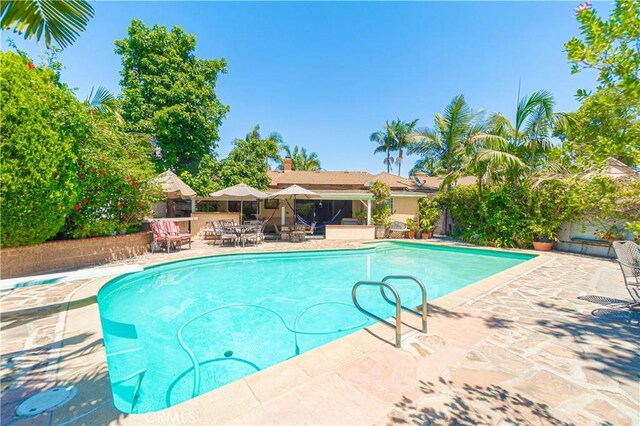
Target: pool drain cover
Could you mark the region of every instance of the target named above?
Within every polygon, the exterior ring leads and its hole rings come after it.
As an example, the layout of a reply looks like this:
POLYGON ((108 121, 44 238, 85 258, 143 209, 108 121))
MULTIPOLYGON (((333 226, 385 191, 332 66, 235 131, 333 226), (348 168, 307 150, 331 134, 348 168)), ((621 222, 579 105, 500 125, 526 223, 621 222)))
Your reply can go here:
POLYGON ((23 401, 17 408, 15 412, 17 416, 27 417, 31 416, 35 416, 43 412, 53 410, 63 405, 73 398, 77 394, 77 389, 74 385, 67 387, 61 387, 53 388, 30 397, 23 401))

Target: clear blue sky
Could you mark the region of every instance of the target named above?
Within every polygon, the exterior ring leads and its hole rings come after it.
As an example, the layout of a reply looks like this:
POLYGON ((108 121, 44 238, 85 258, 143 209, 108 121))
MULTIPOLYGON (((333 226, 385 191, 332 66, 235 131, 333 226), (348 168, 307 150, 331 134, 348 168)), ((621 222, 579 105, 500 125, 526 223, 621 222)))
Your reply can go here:
MULTIPOLYGON (((441 111, 454 95, 463 93, 473 108, 513 115, 520 80, 523 94, 545 88, 554 94, 559 112, 573 110, 578 104, 574 97, 577 88, 595 88, 595 75, 591 73, 572 74, 561 45, 579 32, 573 11, 576 2, 528 2, 314 3, 94 2, 95 16, 77 42, 59 56, 65 65, 61 79, 77 89, 77 96, 83 100, 93 86, 102 85, 119 94, 120 59, 114 52, 114 41, 124 37, 130 20, 137 17, 147 24, 178 25, 197 37, 197 56, 204 58, 227 58, 229 72, 218 79, 217 94, 231 109, 221 128, 220 155, 226 155, 234 138, 243 137, 252 125, 260 123, 263 133, 278 131, 288 144, 304 146, 318 153, 324 169, 380 171, 384 169, 381 155, 372 155, 374 146, 368 136, 381 127, 387 118, 418 119, 421 126, 432 125, 434 113, 441 111)), ((12 36, 20 47, 37 56, 39 52, 33 43, 4 31, 2 46, 6 49, 6 36, 12 36)), ((597 3, 596 9, 606 15, 610 7, 608 3, 597 3)), ((404 176, 416 158, 407 157, 403 167, 404 176)))

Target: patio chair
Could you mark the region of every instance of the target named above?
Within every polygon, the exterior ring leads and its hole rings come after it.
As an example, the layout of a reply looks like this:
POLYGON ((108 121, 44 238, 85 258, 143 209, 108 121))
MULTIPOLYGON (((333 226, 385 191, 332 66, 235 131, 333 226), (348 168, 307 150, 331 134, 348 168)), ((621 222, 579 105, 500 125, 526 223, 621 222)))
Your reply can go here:
POLYGON ((306 229, 306 234, 312 236, 314 235, 316 226, 316 222, 312 222, 309 228, 310 229, 306 229))
POLYGON ((296 224, 291 228, 289 239, 293 242, 298 242, 305 241, 306 237, 306 226, 302 224, 296 224))
POLYGON ((622 272, 626 288, 632 298, 633 302, 630 306, 634 308, 640 307, 640 248, 634 241, 617 241, 613 243, 613 247, 616 254, 617 260, 622 272))
POLYGON ((280 230, 278 226, 278 225, 274 223, 274 228, 279 240, 288 240, 290 235, 289 227, 285 225, 284 224, 280 230))
POLYGON ((258 224, 253 224, 254 228, 244 233, 242 237, 244 241, 253 244, 259 244, 264 241, 264 232, 263 234, 264 224, 258 220, 258 224))
POLYGON ((406 224, 398 221, 394 221, 389 229, 389 238, 407 238, 410 230, 406 227, 406 224))
POLYGON ((220 236, 220 245, 223 246, 225 245, 225 242, 232 243, 235 245, 237 244, 238 240, 236 233, 225 224, 226 220, 221 220, 217 222, 217 230, 220 236))
POLYGON ((169 254, 172 246, 175 250, 180 241, 180 236, 171 236, 161 221, 156 220, 151 223, 152 233, 152 239, 151 250, 153 254, 156 249, 161 249, 163 246, 166 250, 169 254))
POLYGON ((185 242, 189 244, 189 249, 191 248, 192 234, 187 232, 181 232, 177 223, 169 220, 170 221, 164 221, 164 225, 166 230, 171 237, 177 237, 178 243, 178 247, 182 250, 182 246, 185 242))
POLYGON ((210 238, 214 240, 214 242, 219 239, 220 234, 219 230, 216 226, 213 221, 207 221, 204 227, 201 228, 202 235, 204 240, 208 240, 210 238))

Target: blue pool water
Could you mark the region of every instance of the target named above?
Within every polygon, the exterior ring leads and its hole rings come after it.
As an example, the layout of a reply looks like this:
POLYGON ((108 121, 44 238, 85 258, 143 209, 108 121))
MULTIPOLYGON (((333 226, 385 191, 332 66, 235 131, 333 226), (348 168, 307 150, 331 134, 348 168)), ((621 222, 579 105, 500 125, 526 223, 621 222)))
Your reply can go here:
MULTIPOLYGON (((116 407, 123 412, 141 413, 161 410, 285 360, 372 324, 372 320, 360 313, 352 304, 351 289, 358 280, 379 280, 389 274, 405 274, 417 276, 426 285, 430 301, 534 257, 527 255, 437 246, 419 245, 399 242, 378 244, 368 249, 285 253, 244 254, 211 257, 177 262, 149 268, 142 272, 122 276, 111 281, 100 290, 98 299, 112 390, 116 407)), ((392 317, 395 308, 383 301, 376 287, 359 289, 360 304, 382 317, 392 317)), ((417 306, 420 302, 420 290, 413 282, 393 282, 405 306, 417 306)))

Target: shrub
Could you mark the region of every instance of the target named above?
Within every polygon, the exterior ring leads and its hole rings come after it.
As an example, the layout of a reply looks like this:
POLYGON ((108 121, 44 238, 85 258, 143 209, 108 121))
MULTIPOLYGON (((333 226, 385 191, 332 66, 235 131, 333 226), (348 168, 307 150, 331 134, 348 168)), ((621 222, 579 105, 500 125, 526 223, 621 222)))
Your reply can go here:
POLYGON ((393 213, 390 206, 389 206, 390 190, 389 186, 380 181, 376 181, 371 184, 370 189, 375 205, 371 216, 372 222, 375 226, 388 227, 391 225, 391 217, 393 213))
POLYGON ((144 138, 125 133, 118 129, 114 114, 88 109, 87 113, 90 117, 90 131, 79 150, 77 180, 78 192, 73 207, 68 216, 64 232, 69 236, 76 238, 96 236, 107 236, 137 230, 145 213, 149 211, 150 201, 154 199, 154 189, 150 183, 154 175, 154 167, 151 159, 152 147, 144 138))
POLYGON ((64 224, 65 218, 76 197, 77 185, 75 179, 76 167, 74 163, 77 142, 86 130, 86 116, 80 103, 67 88, 57 84, 55 71, 36 67, 26 58, 12 52, 0 53, 2 100, 0 119, 2 130, 0 137, 0 148, 2 155, 0 170, 0 201, 2 208, 2 247, 38 244, 54 236, 64 224))
POLYGON ((441 208, 439 203, 436 197, 427 197, 419 199, 418 203, 418 223, 421 230, 425 232, 432 231, 440 218, 441 208))

